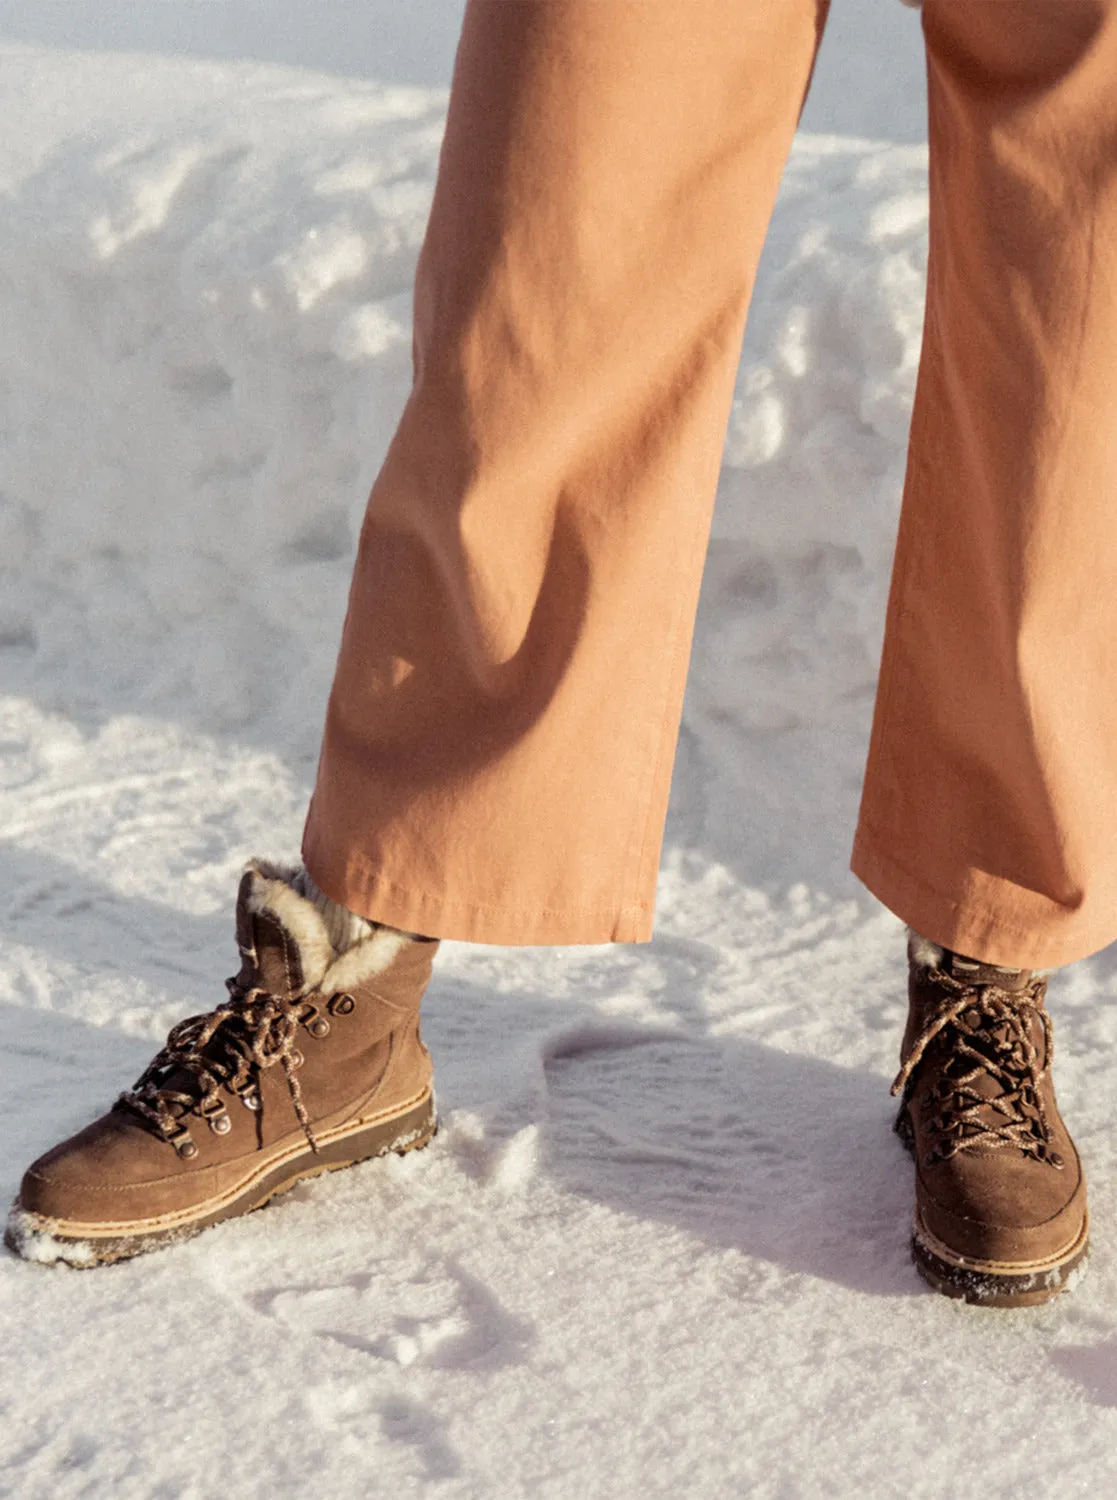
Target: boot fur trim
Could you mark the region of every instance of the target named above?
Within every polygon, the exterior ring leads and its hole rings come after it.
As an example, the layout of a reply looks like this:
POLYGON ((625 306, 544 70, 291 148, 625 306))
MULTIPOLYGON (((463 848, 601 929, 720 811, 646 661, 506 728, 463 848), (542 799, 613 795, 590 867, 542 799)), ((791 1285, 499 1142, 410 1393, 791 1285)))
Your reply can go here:
POLYGON ((908 952, 910 961, 915 967, 928 969, 941 966, 946 950, 930 940, 925 938, 909 927, 908 932, 908 952))
POLYGON ((409 935, 392 928, 379 927, 370 936, 346 951, 327 970, 317 986, 326 994, 338 994, 359 988, 366 981, 387 970, 406 945, 416 940, 409 935))
POLYGON ((385 971, 407 944, 416 939, 393 928, 371 925, 370 935, 338 956, 331 944, 325 921, 313 902, 301 895, 292 884, 300 868, 276 865, 261 859, 253 859, 246 868, 254 876, 248 896, 248 910, 255 915, 269 911, 299 946, 305 987, 335 994, 355 989, 372 977, 385 971))
POLYGON ((253 875, 247 899, 248 910, 252 915, 270 914, 280 923, 299 948, 304 981, 307 988, 316 988, 335 956, 324 922, 313 904, 297 893, 291 885, 298 868, 275 865, 263 860, 256 859, 249 862, 245 872, 253 875))

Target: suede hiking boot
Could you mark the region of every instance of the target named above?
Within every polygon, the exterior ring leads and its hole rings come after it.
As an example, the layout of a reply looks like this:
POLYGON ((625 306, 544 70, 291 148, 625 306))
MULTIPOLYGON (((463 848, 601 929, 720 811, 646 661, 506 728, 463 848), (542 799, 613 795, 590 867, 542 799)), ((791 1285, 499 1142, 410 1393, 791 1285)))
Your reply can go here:
POLYGON ((1087 1257, 1088 1229, 1085 1182, 1077 1150, 1059 1114, 1050 1072, 1053 1048, 1051 1022, 1044 1007, 1047 979, 1034 971, 1001 968, 968 960, 915 937, 909 944, 909 1017, 902 1048, 902 1066, 892 1090, 903 1097, 895 1127, 916 1160, 916 1202, 912 1250, 917 1269, 939 1292, 980 1305, 1008 1307, 1045 1303, 1069 1286, 1087 1257))
POLYGON ((295 888, 296 872, 253 861, 240 882, 235 923, 242 967, 216 1010, 179 1022, 133 1089, 123 1094, 107 1114, 36 1161, 26 1173, 8 1221, 4 1242, 27 1260, 83 1267, 117 1261, 190 1237, 211 1225, 257 1208, 302 1179, 390 1152, 408 1151, 426 1145, 435 1131, 431 1059, 419 1036, 418 1009, 439 943, 353 920, 360 938, 343 952, 336 951, 321 911, 295 888))

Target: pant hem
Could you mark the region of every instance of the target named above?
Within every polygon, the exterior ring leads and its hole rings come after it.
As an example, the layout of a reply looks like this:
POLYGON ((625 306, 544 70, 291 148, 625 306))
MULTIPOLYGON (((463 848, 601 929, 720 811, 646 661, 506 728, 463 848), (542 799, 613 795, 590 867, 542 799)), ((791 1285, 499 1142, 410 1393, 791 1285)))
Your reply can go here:
POLYGON ((1016 968, 1046 969, 1066 965, 1099 951, 1115 939, 1113 927, 1100 932, 1095 925, 1067 917, 1022 927, 1006 919, 991 906, 949 897, 902 868, 881 850, 874 836, 862 824, 856 831, 850 869, 878 900, 919 934, 940 945, 981 961, 1016 968))
POLYGON ((503 946, 593 945, 612 943, 639 943, 651 941, 655 915, 649 902, 588 909, 526 909, 460 901, 412 890, 385 879, 331 867, 308 841, 302 849, 304 862, 316 884, 328 897, 366 919, 430 937, 503 946))

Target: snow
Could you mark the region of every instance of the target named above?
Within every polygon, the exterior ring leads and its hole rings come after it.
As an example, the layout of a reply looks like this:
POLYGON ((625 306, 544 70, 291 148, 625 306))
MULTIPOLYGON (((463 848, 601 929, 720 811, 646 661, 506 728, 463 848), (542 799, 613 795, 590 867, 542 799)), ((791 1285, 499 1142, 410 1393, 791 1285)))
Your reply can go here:
MULTIPOLYGON (((840 3, 767 247, 730 426, 671 807, 655 943, 635 948, 512 950, 445 945, 426 1011, 444 1128, 430 1149, 305 1184, 273 1207, 161 1254, 88 1274, 0 1259, 0 1490, 26 1500, 252 1497, 805 1497, 1090 1496, 1117 1480, 1117 1267, 1109 1234, 1117 1175, 1104 1070, 1117 1034, 1117 963, 1105 953, 1055 979, 1060 1094, 1090 1169, 1096 1243, 1089 1274, 1071 1297, 1026 1314, 964 1308, 924 1289, 907 1259, 911 1165, 888 1128, 904 987, 902 930, 845 872, 865 745, 920 330, 927 213, 917 17, 882 0, 840 3)), ((173 1020, 213 1004, 233 963, 231 894, 247 856, 289 857, 297 845, 363 500, 407 390, 410 278, 430 196, 458 6, 373 5, 287 0, 281 5, 0 0, 0 746, 0 893, 0 1192, 13 1193, 25 1163, 131 1083, 173 1020)))

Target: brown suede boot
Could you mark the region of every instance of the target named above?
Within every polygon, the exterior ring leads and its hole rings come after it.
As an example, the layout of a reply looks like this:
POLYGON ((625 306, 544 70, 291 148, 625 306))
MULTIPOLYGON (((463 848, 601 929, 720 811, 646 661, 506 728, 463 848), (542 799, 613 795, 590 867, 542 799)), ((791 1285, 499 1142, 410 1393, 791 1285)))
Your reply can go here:
POLYGON ((177 1025, 132 1091, 124 1094, 107 1114, 36 1161, 26 1173, 4 1237, 9 1247, 29 1260, 84 1266, 117 1261, 191 1236, 212 1224, 250 1211, 304 1178, 393 1151, 402 1152, 426 1145, 435 1130, 431 1060, 419 1034, 418 1009, 439 943, 383 928, 367 927, 355 945, 338 955, 319 910, 291 885, 296 872, 253 861, 239 884, 236 920, 242 966, 225 1004, 177 1025))
POLYGON ((1067 1287, 1088 1253, 1088 1227, 1085 1181, 1076 1148, 1059 1114, 1050 1073, 1053 1047, 1051 1023, 1044 1007, 1047 978, 1034 972, 1004 969, 965 959, 914 937, 909 945, 909 1017, 902 1048, 903 1065, 892 1091, 904 1095, 895 1127, 916 1159, 916 1197, 913 1255, 921 1275, 944 1294, 987 1306, 1023 1306, 1047 1302, 1067 1287))

